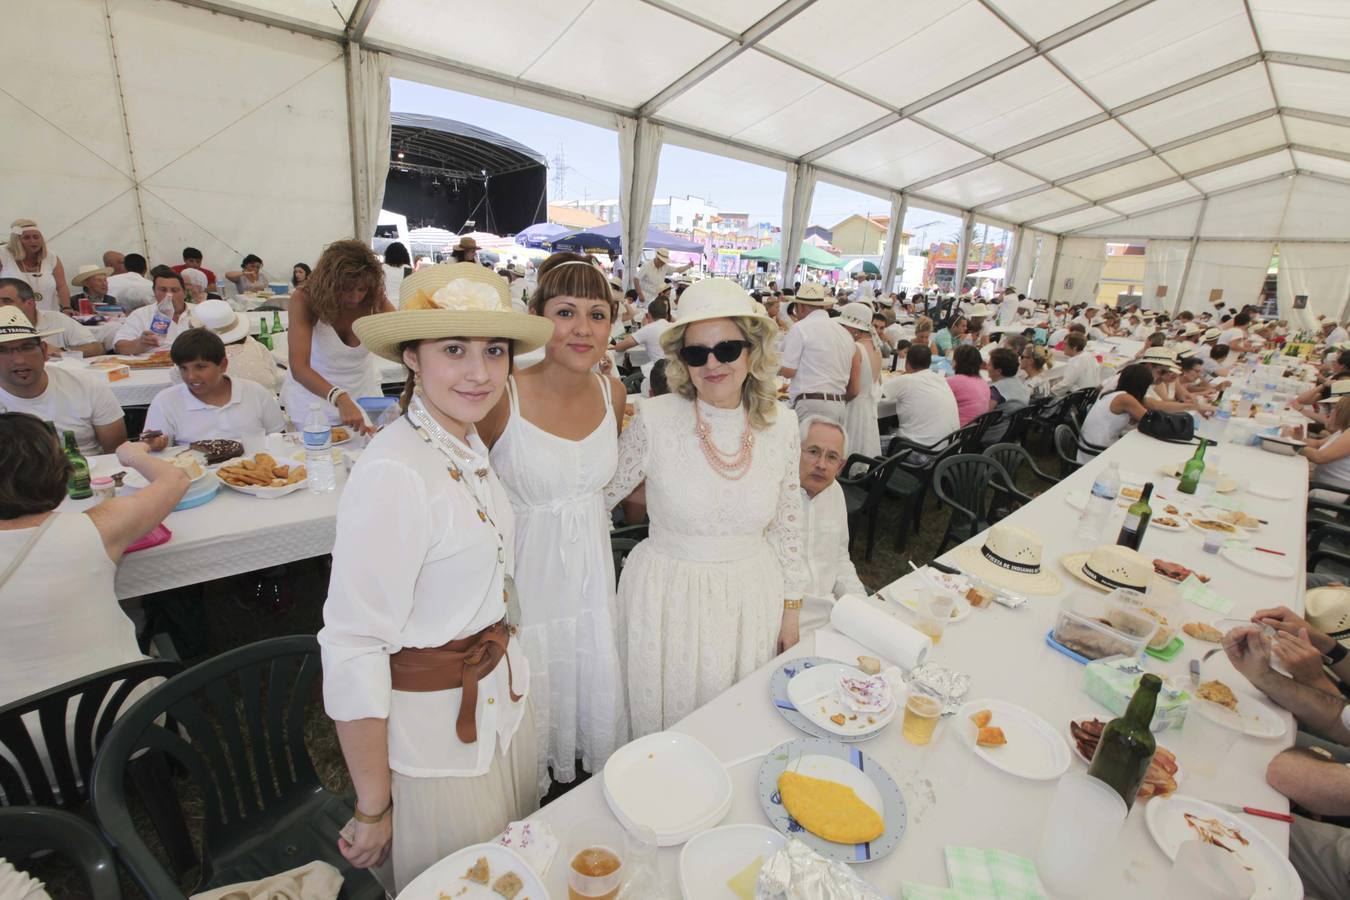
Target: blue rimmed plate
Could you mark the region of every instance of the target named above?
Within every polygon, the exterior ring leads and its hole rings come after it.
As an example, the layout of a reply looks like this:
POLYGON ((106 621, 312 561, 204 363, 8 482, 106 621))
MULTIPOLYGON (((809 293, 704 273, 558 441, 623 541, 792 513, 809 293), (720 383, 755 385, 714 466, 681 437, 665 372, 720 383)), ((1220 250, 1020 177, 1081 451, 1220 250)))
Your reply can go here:
MULTIPOLYGON (((787 722, 806 734, 819 739, 849 743, 863 742, 877 736, 889 721, 889 717, 874 729, 855 734, 841 734, 833 733, 811 721, 792 701, 789 691, 789 684, 794 677, 809 669, 821 666, 848 666, 836 660, 813 656, 795 658, 784 663, 771 675, 770 686, 771 702, 787 722)), ((889 715, 894 716, 894 707, 889 715)))
POLYGON ((898 786, 876 760, 855 747, 817 738, 799 738, 781 745, 767 754, 760 768, 758 782, 761 805, 772 826, 785 835, 798 838, 827 859, 849 863, 864 863, 883 857, 897 846, 907 827, 907 806, 898 786), (778 791, 778 777, 788 769, 807 776, 839 782, 853 789, 861 800, 882 813, 885 831, 877 840, 860 844, 845 844, 828 841, 807 831, 787 813, 778 791))

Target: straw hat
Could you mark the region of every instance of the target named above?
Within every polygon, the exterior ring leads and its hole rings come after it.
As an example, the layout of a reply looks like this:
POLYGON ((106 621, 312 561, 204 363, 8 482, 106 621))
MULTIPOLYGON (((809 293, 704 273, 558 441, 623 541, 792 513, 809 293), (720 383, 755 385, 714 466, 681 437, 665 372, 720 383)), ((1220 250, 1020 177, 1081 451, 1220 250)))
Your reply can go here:
POLYGON ((1337 403, 1341 398, 1350 393, 1350 379, 1342 378, 1331 383, 1328 387, 1329 393, 1327 397, 1320 400, 1317 402, 1330 403, 1337 403))
POLYGON ((960 568, 974 576, 1021 593, 1040 595, 1058 594, 1062 586, 1058 576, 1042 566, 1042 541, 1028 529, 998 522, 987 531, 983 546, 978 548, 969 546, 958 548, 953 555, 960 568))
POLYGON ((1350 588, 1342 586, 1328 586, 1309 590, 1305 595, 1305 617, 1310 626, 1325 633, 1343 645, 1350 647, 1350 588))
POLYGON ((2 306, 0 310, 0 343, 11 342, 44 337, 59 333, 58 330, 37 331, 22 310, 15 306, 2 306))
POLYGON ((1095 550, 1067 554, 1060 559, 1061 565, 1078 579, 1099 590, 1110 591, 1120 587, 1144 593, 1148 591, 1154 576, 1153 567, 1143 555, 1134 550, 1115 544, 1099 545, 1095 550))
POLYGON ((1181 341, 1174 346, 1177 361, 1184 360, 1194 355, 1195 349, 1195 344, 1190 341, 1181 341))
POLYGON ((81 287, 89 278, 101 275, 112 275, 113 271, 111 267, 107 267, 92 265, 84 265, 72 279, 71 284, 77 287, 81 287))
POLYGON ((195 305, 192 309, 191 320, 197 325, 213 332, 227 345, 240 340, 249 334, 251 326, 249 318, 245 314, 235 311, 225 300, 207 300, 195 305))
POLYGON ((1142 361, 1147 363, 1165 368, 1171 371, 1181 371, 1176 362, 1176 354, 1174 350, 1164 347, 1151 347, 1146 350, 1142 357, 1142 361))
POLYGON ((1202 342, 1209 343, 1217 340, 1222 334, 1222 329, 1216 328, 1209 328, 1204 331, 1202 338, 1202 342))
POLYGON ((668 261, 670 256, 670 251, 666 248, 657 248, 655 251, 655 258, 664 261, 668 261))
POLYGON ((794 302, 823 307, 829 305, 824 287, 818 282, 809 282, 802 285, 795 295, 794 302))
POLYGON ((990 307, 983 303, 974 303, 964 314, 971 318, 983 318, 988 317, 991 313, 990 307))
POLYGON ((736 317, 749 317, 772 321, 762 305, 753 300, 747 292, 729 278, 707 278, 693 285, 685 291, 681 297, 675 320, 675 325, 686 325, 694 322, 714 319, 736 317))
POLYGON ((545 318, 513 312, 506 281, 479 264, 465 262, 427 266, 406 277, 400 287, 401 310, 358 318, 352 328, 369 351, 392 362, 402 362, 399 346, 406 341, 454 337, 506 338, 512 340, 514 353, 524 353, 542 346, 552 337, 553 323, 545 318))
POLYGON ((847 303, 841 308, 839 316, 836 320, 839 324, 851 329, 864 332, 868 332, 872 329, 871 320, 873 313, 870 304, 859 302, 847 303))
POLYGON ((462 251, 472 251, 476 252, 480 249, 474 238, 467 236, 461 237, 455 249, 462 251))

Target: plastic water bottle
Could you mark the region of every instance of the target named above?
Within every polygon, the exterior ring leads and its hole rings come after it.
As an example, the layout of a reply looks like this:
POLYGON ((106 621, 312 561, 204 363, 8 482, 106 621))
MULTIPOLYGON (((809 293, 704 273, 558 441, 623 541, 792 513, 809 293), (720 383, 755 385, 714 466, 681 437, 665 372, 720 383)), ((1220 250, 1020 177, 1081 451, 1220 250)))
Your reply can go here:
POLYGON ((172 301, 167 297, 158 303, 150 324, 150 331, 162 338, 167 335, 173 323, 173 315, 174 309, 172 301))
POLYGON ((1220 406, 1212 419, 1211 430, 1211 435, 1216 445, 1221 445, 1224 443, 1232 416, 1231 410, 1225 406, 1220 406))
POLYGON ((336 478, 331 449, 331 426, 319 403, 311 403, 303 428, 303 437, 306 453, 307 482, 311 493, 323 493, 335 490, 336 478))
POLYGON ((1089 539, 1100 537, 1104 541, 1113 541, 1113 536, 1108 535, 1109 524, 1121 486, 1119 467, 1118 463, 1112 463, 1097 475, 1082 511, 1079 522, 1081 535, 1089 539))

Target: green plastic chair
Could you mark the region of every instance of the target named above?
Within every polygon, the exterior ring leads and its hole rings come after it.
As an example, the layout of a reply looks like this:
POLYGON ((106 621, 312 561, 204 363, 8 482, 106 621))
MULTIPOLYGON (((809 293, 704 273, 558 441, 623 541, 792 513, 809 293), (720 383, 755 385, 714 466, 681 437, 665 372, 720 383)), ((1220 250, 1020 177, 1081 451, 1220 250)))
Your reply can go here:
POLYGON ((141 699, 117 721, 103 744, 93 768, 90 793, 94 813, 106 839, 146 895, 161 900, 177 900, 190 893, 276 874, 313 860, 322 860, 339 868, 345 879, 340 898, 382 898, 385 892, 367 871, 352 868, 337 850, 338 833, 353 813, 353 799, 332 794, 321 784, 304 741, 305 714, 322 668, 315 636, 291 636, 265 640, 221 654, 186 671, 141 699), (140 752, 170 759, 200 793, 202 826, 199 857, 192 845, 180 805, 158 811, 156 824, 175 816, 178 828, 156 827, 173 872, 161 865, 131 818, 126 787, 129 765, 140 752), (162 724, 167 714, 177 729, 162 724))
POLYGON ((22 871, 24 859, 39 851, 53 851, 75 866, 83 877, 91 900, 120 900, 121 892, 113 854, 92 824, 65 810, 24 806, 0 808, 0 857, 8 860, 22 871))

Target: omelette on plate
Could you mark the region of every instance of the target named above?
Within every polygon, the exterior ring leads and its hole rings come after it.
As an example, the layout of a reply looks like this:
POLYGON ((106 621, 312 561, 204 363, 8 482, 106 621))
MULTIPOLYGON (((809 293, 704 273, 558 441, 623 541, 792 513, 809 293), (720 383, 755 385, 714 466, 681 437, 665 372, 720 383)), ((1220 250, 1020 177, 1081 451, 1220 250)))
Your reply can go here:
POLYGON ((778 786, 783 805, 791 816, 806 830, 826 840, 847 844, 865 843, 880 837, 884 831, 884 821, 880 813, 861 800, 852 788, 840 783, 784 771, 779 777, 778 786))

